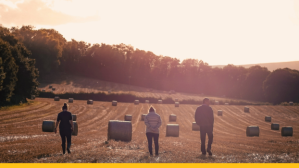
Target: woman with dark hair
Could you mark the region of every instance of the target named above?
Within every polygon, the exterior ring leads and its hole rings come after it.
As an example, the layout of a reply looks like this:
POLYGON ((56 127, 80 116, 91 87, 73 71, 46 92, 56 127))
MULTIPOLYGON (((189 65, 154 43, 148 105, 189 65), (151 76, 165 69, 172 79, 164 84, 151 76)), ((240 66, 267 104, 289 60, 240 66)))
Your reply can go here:
POLYGON ((151 156, 153 156, 152 151, 152 139, 154 139, 155 147, 155 152, 156 156, 160 155, 158 153, 159 147, 158 143, 159 135, 159 128, 161 125, 161 117, 156 113, 154 108, 151 106, 149 109, 149 113, 145 116, 144 120, 146 127, 146 134, 148 141, 148 147, 150 155, 151 156))
POLYGON ((68 106, 65 102, 62 108, 63 111, 58 114, 57 119, 55 130, 55 133, 57 133, 57 127, 59 123, 59 131, 61 138, 62 142, 62 146, 63 154, 65 154, 65 138, 67 138, 67 149, 68 153, 72 153, 70 152, 71 140, 71 136, 73 129, 73 124, 72 115, 71 113, 66 110, 68 110, 68 106))

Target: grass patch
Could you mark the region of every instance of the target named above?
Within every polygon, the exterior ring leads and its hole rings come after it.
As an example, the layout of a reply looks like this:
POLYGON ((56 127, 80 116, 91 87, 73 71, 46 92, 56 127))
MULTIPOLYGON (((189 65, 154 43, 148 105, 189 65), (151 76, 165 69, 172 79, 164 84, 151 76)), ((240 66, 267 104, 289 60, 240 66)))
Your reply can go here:
POLYGON ((7 110, 5 111, 10 110, 15 110, 15 109, 27 107, 33 105, 38 104, 41 102, 33 101, 27 101, 29 102, 19 104, 17 105, 9 105, 0 107, 0 111, 3 110, 7 110))

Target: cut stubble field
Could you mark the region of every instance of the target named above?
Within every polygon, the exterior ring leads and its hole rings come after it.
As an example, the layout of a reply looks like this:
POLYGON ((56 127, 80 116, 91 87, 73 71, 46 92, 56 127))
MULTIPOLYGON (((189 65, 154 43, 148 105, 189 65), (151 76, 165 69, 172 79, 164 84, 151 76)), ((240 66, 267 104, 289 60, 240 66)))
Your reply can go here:
POLYGON ((194 122, 194 115, 197 105, 181 105, 177 107, 173 104, 152 104, 156 109, 162 120, 162 125, 160 129, 159 142, 160 146, 159 157, 149 157, 145 132, 145 124, 141 119, 141 115, 147 113, 148 109, 151 104, 141 103, 138 106, 133 103, 118 103, 117 106, 112 106, 110 102, 104 102, 94 101, 94 105, 87 105, 86 101, 74 100, 74 103, 70 103, 70 112, 77 115, 77 122, 79 126, 79 131, 78 136, 72 136, 71 154, 62 155, 61 142, 59 134, 43 132, 41 128, 43 120, 55 120, 63 104, 66 100, 54 101, 53 99, 41 98, 36 98, 35 104, 23 108, 0 111, 0 162, 104 162, 131 162, 135 163, 144 162, 166 162, 170 163, 183 162, 183 163, 206 162, 299 162, 299 106, 250 106, 250 113, 244 113, 243 106, 221 105, 213 105, 215 121, 214 130, 214 142, 212 146, 213 156, 201 157, 200 146, 200 138, 199 131, 192 131, 192 122, 194 122), (125 113, 133 115, 132 124, 132 142, 124 142, 111 140, 107 141, 108 120, 124 120, 125 113), (294 134, 292 137, 282 137, 279 130, 270 130, 271 122, 265 122, 265 115, 272 116, 272 122, 280 124, 280 128, 283 126, 293 126, 294 134), (179 124, 180 130, 179 137, 166 137, 166 125, 170 123, 175 123, 179 124), (250 125, 257 125, 260 129, 260 137, 246 137, 246 127, 250 125), (177 114, 177 122, 169 122, 169 114, 177 114), (217 116, 217 110, 223 110, 223 116, 217 116))

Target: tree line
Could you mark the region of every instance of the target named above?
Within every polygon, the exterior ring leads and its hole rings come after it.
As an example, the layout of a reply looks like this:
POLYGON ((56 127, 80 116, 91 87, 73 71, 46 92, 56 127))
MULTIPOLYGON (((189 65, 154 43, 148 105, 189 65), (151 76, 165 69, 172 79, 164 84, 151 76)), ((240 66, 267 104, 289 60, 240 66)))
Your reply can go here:
POLYGON ((217 96, 223 96, 258 101, 267 101, 276 104, 287 101, 299 102, 299 71, 286 68, 277 70, 270 72, 267 68, 259 66, 253 66, 249 68, 245 68, 240 66, 228 65, 222 68, 213 68, 203 61, 195 59, 187 59, 180 61, 179 59, 168 56, 156 55, 153 52, 136 49, 130 45, 120 44, 116 45, 100 44, 90 44, 86 42, 73 40, 68 41, 58 32, 53 29, 41 29, 35 30, 33 26, 23 26, 6 29, 17 41, 19 45, 25 45, 24 50, 32 53, 25 56, 29 60, 36 62, 35 66, 38 70, 40 75, 39 79, 45 78, 50 74, 57 74, 62 72, 67 74, 88 77, 108 81, 163 90, 173 90, 181 92, 185 92, 217 96))
POLYGON ((10 30, 6 28, 0 27, 0 106, 12 104, 17 104, 21 102, 26 102, 26 98, 30 98, 32 94, 36 94, 36 89, 38 85, 37 76, 38 78, 38 70, 35 66, 35 59, 31 58, 31 52, 12 34, 10 30))

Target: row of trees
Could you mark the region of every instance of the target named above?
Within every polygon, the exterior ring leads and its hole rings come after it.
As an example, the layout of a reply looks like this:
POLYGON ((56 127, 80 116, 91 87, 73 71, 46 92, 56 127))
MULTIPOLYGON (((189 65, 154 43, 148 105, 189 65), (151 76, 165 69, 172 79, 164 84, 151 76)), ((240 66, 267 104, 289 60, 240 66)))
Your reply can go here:
POLYGON ((42 29, 36 30, 31 26, 24 26, 20 28, 11 27, 10 32, 32 52, 28 57, 36 60, 36 66, 39 70, 41 78, 45 78, 49 74, 63 72, 74 75, 79 75, 109 81, 165 90, 174 90, 183 92, 200 93, 217 96, 221 96, 226 95, 227 97, 238 98, 260 101, 268 101, 274 103, 279 103, 283 101, 295 101, 299 102, 299 71, 288 69, 280 69, 270 72, 266 67, 255 66, 247 68, 232 65, 228 65, 223 68, 213 68, 201 60, 193 59, 186 59, 182 61, 168 56, 159 56, 149 51, 134 49, 132 46, 123 44, 116 45, 98 44, 91 45, 85 42, 76 40, 66 41, 60 33, 52 29, 42 29))
POLYGON ((21 102, 26 102, 26 98, 30 98, 32 94, 36 94, 36 88, 38 85, 37 79, 38 75, 38 71, 35 65, 35 60, 31 58, 31 52, 21 43, 19 41, 10 31, 10 30, 6 28, 0 27, 0 106, 11 104, 16 104, 21 102))

